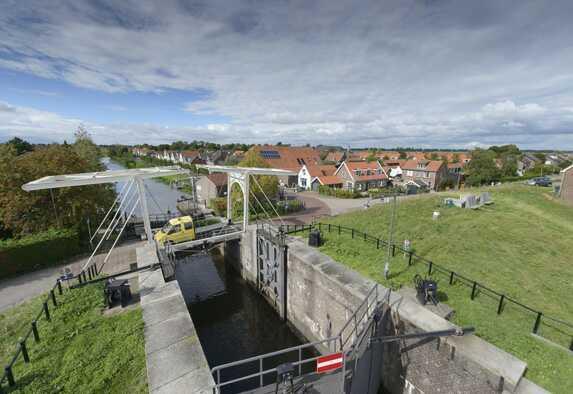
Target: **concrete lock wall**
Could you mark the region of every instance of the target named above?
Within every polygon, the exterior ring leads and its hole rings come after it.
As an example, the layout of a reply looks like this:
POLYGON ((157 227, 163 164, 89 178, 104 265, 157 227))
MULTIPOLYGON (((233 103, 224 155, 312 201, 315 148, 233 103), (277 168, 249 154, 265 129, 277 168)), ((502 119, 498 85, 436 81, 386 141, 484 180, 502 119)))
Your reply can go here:
MULTIPOLYGON (((519 393, 542 393, 546 391, 522 378, 527 366, 524 362, 474 335, 434 339, 420 343, 416 340, 384 345, 383 379, 386 392, 399 393, 465 392, 480 393, 512 392, 519 393)), ((287 278, 287 321, 310 341, 318 341, 337 334, 348 318, 358 306, 375 283, 307 245, 305 240, 288 237, 287 278)), ((429 311, 412 298, 404 297, 397 293, 391 293, 389 305, 392 316, 388 319, 384 330, 386 335, 448 329, 455 327, 452 323, 429 311)), ((225 257, 247 281, 256 286, 257 271, 256 260, 256 228, 250 226, 240 242, 228 242, 224 249, 225 257)), ((380 286, 380 295, 387 290, 380 286)))

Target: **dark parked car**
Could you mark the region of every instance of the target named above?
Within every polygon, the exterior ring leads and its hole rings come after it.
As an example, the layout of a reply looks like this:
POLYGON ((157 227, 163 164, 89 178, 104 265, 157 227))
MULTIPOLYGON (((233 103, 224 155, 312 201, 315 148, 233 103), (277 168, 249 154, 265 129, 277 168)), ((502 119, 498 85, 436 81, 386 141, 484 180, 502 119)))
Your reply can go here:
POLYGON ((530 185, 537 186, 548 187, 552 185, 551 179, 547 177, 536 177, 538 178, 533 178, 528 181, 527 184, 530 185))

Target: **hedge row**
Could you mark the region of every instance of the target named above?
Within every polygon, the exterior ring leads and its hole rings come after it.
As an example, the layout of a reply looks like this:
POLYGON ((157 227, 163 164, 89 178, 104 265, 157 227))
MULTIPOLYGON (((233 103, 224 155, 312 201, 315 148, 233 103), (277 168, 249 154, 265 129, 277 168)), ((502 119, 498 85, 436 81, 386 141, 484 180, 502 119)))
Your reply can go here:
POLYGON ((0 279, 60 264, 66 259, 79 254, 83 251, 77 231, 71 230, 50 230, 18 239, 0 240, 0 279))

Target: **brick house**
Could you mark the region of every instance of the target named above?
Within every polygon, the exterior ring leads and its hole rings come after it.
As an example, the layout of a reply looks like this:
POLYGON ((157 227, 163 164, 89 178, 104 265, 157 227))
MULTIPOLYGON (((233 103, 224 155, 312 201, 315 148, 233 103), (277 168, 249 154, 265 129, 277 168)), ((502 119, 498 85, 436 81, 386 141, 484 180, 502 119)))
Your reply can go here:
POLYGON ((408 160, 401 166, 402 170, 402 179, 404 183, 414 183, 420 186, 433 190, 437 190, 448 177, 448 172, 447 167, 442 161, 422 160, 408 160))
POLYGON ((365 191, 372 188, 386 187, 388 181, 388 177, 384 169, 378 161, 364 162, 345 161, 337 170, 334 175, 341 178, 343 188, 349 190, 365 191))
POLYGON ((227 180, 228 178, 226 173, 213 173, 208 175, 200 177, 196 183, 197 196, 200 201, 205 203, 214 198, 226 196, 227 192, 227 180))

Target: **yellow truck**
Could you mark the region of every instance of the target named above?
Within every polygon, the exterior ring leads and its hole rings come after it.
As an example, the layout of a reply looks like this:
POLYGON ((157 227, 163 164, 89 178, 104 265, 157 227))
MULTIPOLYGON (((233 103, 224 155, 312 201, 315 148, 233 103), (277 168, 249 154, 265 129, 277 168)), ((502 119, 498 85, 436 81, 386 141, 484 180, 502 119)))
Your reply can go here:
POLYGON ((193 219, 191 216, 183 216, 181 217, 173 218, 159 231, 155 235, 155 239, 159 244, 164 245, 168 243, 174 244, 184 242, 191 241, 196 239, 196 234, 193 219))

